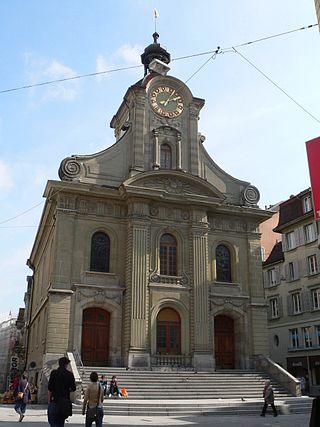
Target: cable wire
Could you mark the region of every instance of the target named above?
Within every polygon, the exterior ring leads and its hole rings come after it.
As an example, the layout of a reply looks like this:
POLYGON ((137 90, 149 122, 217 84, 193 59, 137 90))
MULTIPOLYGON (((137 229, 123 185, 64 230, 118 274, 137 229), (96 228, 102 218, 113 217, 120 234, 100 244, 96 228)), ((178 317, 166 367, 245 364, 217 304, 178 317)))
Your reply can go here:
MULTIPOLYGON (((132 66, 124 67, 85 74, 53 80, 27 85, 6 89, 0 90, 0 94, 2 94, 37 87, 79 79, 87 77, 91 77, 95 76, 133 69, 142 67, 142 65, 134 65, 132 66)), ((222 52, 233 48, 242 47, 274 38, 290 34, 295 32, 312 28, 319 25, 317 23, 284 32, 279 33, 264 37, 226 48, 222 49, 222 52)), ((210 54, 214 54, 215 50, 210 51, 202 52, 171 59, 171 62, 210 54)))
POLYGON ((260 69, 241 53, 233 47, 234 52, 236 53, 244 60, 250 65, 264 77, 273 85, 279 90, 293 102, 301 109, 312 118, 317 122, 320 124, 320 120, 316 117, 304 107, 290 95, 268 76, 260 69))

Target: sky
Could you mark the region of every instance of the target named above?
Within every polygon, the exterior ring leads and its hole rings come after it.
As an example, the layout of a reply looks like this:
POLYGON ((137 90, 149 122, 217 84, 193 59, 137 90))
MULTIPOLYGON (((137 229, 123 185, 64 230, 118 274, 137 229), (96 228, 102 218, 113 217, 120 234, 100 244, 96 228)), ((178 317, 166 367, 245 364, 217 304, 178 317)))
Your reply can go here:
POLYGON ((317 23, 313 0, 231 0, 223 2, 219 0, 153 0, 27 0, 0 1, 0 39, 1 47, 0 80, 0 321, 24 305, 23 301, 27 276, 33 273, 25 264, 30 255, 44 203, 43 193, 47 180, 58 180, 59 165, 64 158, 74 154, 92 154, 108 147, 115 142, 110 122, 122 101, 127 88, 143 76, 143 67, 117 72, 112 70, 138 65, 144 48, 151 43, 155 27, 154 8, 159 13, 156 22, 159 41, 171 54, 171 59, 213 51, 220 45, 222 53, 208 61, 211 54, 171 61, 169 74, 185 82, 195 73, 187 83, 194 96, 205 99, 199 122, 199 130, 206 138, 204 146, 215 162, 230 175, 249 182, 259 189, 261 197, 259 204, 261 208, 276 203, 302 191, 310 185, 305 146, 305 142, 320 135, 319 77, 320 73, 320 35, 317 27, 230 49, 244 43, 308 26, 317 23), (8 89, 102 71, 111 71, 105 74, 16 91, 2 92, 8 89))

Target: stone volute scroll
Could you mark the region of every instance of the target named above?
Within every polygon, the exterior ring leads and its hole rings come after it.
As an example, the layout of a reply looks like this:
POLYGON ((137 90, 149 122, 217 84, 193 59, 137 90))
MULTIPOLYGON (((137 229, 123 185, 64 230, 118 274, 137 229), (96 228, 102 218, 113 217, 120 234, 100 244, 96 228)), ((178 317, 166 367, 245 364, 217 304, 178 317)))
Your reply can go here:
POLYGON ((260 199, 260 194, 258 190, 255 186, 249 185, 243 190, 242 195, 244 205, 254 207, 258 207, 258 205, 257 205, 260 199))
POLYGON ((69 158, 66 158, 61 162, 60 167, 58 173, 61 180, 67 181, 71 181, 78 180, 81 174, 82 168, 82 164, 78 161, 77 161, 75 157, 67 157, 69 158))

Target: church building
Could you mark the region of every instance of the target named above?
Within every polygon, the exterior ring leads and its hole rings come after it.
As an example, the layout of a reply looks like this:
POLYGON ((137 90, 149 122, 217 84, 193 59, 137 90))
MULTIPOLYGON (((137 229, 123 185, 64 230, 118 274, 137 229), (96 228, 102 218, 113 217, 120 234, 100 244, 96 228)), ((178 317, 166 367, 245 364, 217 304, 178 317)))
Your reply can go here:
POLYGON ((95 154, 70 156, 62 161, 59 171, 60 181, 49 180, 44 193, 46 202, 28 264, 33 270, 32 284, 28 316, 27 369, 41 388, 44 372, 60 357, 70 351, 83 365, 125 367, 132 369, 155 369, 168 368, 210 371, 216 369, 249 369, 254 367, 257 356, 268 354, 267 315, 262 278, 259 225, 271 215, 258 207, 259 191, 249 183, 235 178, 217 166, 204 147, 205 138, 198 129, 199 115, 206 101, 193 96, 187 85, 177 78, 168 74, 170 55, 160 44, 156 32, 153 40, 141 56, 144 67, 144 77, 129 88, 110 123, 116 134, 113 146, 95 154))

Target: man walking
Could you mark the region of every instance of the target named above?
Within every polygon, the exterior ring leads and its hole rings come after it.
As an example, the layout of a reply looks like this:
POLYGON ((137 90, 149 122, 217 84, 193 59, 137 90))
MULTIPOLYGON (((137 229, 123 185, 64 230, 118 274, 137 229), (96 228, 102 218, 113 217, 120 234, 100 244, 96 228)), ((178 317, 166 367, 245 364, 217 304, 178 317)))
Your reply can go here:
POLYGON ((58 369, 52 371, 50 375, 48 386, 48 422, 51 427, 64 427, 65 419, 72 415, 72 404, 70 398, 70 392, 76 390, 75 379, 73 373, 66 369, 70 361, 67 357, 63 357, 58 360, 59 365, 58 369))

